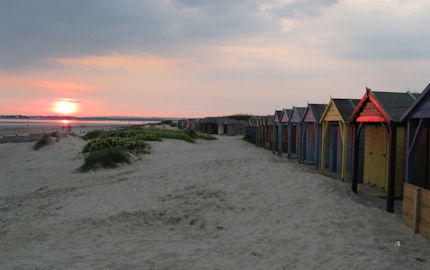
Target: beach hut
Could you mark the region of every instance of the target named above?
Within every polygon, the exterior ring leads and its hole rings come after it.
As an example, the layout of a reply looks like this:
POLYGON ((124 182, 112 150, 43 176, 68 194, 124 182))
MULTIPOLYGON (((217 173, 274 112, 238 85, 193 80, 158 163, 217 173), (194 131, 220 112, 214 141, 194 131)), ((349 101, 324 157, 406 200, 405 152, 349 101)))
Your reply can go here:
POLYGON ((301 139, 302 143, 302 148, 300 152, 300 157, 299 162, 303 163, 306 161, 310 163, 315 164, 317 168, 319 168, 320 162, 320 156, 321 132, 320 119, 327 105, 325 104, 308 104, 308 105, 302 118, 302 135, 301 139))
POLYGON ((248 139, 250 141, 255 144, 254 129, 253 125, 254 117, 250 117, 248 120, 246 130, 246 135, 245 135, 248 139))
POLYGON ((403 122, 407 121, 407 139, 406 162, 406 176, 404 186, 402 209, 402 222, 406 225, 413 228, 414 232, 418 232, 430 240, 430 147, 430 83, 422 93, 401 118, 403 122))
POLYGON ((300 147, 301 143, 300 142, 302 124, 302 120, 306 107, 293 107, 291 114, 291 116, 288 123, 288 157, 291 161, 292 158, 297 158, 299 157, 300 147), (293 145, 294 142, 294 147, 293 145))
POLYGON ((259 119, 259 137, 260 135, 259 142, 259 146, 264 147, 265 143, 265 129, 266 127, 265 122, 265 118, 264 116, 260 116, 259 119))
POLYGON ((246 121, 242 120, 238 120, 226 118, 220 118, 219 124, 220 123, 222 126, 222 130, 223 128, 222 134, 232 136, 243 134, 245 125, 246 125, 246 121))
POLYGON ((403 166, 403 151, 405 136, 405 129, 399 120, 403 114, 417 98, 418 94, 391 92, 379 92, 373 91, 367 88, 365 94, 352 114, 349 120, 354 126, 353 176, 352 181, 352 188, 353 192, 357 193, 359 151, 360 143, 359 139, 361 130, 364 125, 365 131, 364 161, 363 168, 363 182, 378 186, 384 189, 387 193, 387 211, 393 212, 394 208, 394 201, 395 197, 401 197, 402 192, 403 166))
POLYGON ((266 123, 266 135, 265 148, 268 150, 272 150, 273 140, 273 116, 271 115, 267 115, 265 119, 266 123))
MULTIPOLYGON (((321 169, 322 173, 329 171, 336 173, 338 177, 344 181, 352 177, 352 127, 348 121, 361 99, 335 99, 330 99, 330 100, 320 120, 322 127, 321 158, 321 169)), ((361 132, 360 142, 361 148, 359 152, 358 178, 358 182, 362 182, 362 180, 364 145, 364 131, 361 132)))
POLYGON ((267 116, 263 116, 261 117, 262 131, 262 142, 261 146, 264 148, 266 148, 268 139, 267 137, 268 129, 267 125, 268 121, 267 116))
MULTIPOLYGON (((280 141, 278 143, 278 150, 279 156, 283 156, 282 155, 283 152, 287 153, 288 151, 288 125, 289 121, 292 111, 292 109, 283 109, 281 115, 280 123, 280 127, 278 131, 279 132, 278 137, 280 141)), ((292 144, 295 145, 295 143, 292 144)))
POLYGON ((281 120, 282 110, 276 110, 273 117, 272 141, 273 141, 272 146, 272 153, 275 154, 277 150, 278 152, 279 150, 279 145, 282 145, 282 133, 281 120))
POLYGON ((257 146, 261 146, 262 144, 262 117, 260 116, 256 118, 256 144, 257 146))

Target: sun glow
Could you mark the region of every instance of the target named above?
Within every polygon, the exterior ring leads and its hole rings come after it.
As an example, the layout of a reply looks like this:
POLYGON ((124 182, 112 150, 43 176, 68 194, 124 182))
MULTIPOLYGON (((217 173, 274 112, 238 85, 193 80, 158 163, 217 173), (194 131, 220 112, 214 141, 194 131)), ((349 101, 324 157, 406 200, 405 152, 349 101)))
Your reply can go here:
POLYGON ((61 114, 69 114, 73 113, 77 111, 77 104, 68 100, 61 100, 54 103, 54 110, 57 112, 61 114))
POLYGON ((68 120, 61 120, 61 123, 64 124, 68 124, 71 122, 68 120))

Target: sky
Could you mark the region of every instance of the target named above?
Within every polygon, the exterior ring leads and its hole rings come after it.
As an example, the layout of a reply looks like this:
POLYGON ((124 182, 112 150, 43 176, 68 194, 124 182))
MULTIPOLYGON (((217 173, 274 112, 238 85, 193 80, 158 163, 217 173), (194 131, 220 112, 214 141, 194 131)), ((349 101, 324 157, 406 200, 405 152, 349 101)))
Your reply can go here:
POLYGON ((62 113, 56 108, 60 101, 76 105, 71 115, 82 116, 203 117, 244 113, 257 115, 273 114, 274 110, 313 103, 328 103, 331 98, 362 98, 367 87, 377 91, 406 91, 421 92, 430 81, 430 0, 155 0, 151 1, 139 0, 0 0, 0 114, 53 115, 62 113))

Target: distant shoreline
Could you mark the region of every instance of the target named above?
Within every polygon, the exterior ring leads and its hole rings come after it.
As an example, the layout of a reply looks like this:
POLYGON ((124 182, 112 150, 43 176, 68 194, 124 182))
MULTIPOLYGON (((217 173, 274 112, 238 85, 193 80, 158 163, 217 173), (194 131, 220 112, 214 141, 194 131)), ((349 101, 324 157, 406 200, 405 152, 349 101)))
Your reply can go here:
POLYGON ((37 116, 15 115, 0 115, 0 119, 4 119, 35 120, 75 120, 80 121, 78 120, 85 121, 154 121, 179 120, 185 118, 159 117, 132 117, 114 116, 100 117, 102 116, 92 117, 85 117, 63 116, 37 116))

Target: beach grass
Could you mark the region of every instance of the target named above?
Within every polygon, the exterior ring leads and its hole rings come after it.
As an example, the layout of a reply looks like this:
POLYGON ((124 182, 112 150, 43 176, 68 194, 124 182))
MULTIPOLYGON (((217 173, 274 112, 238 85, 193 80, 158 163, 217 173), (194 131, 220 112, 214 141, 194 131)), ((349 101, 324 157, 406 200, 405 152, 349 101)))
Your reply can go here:
POLYGON ((99 137, 103 132, 102 130, 93 130, 88 132, 83 136, 82 137, 83 139, 88 140, 94 139, 99 137))
POLYGON ((216 140, 217 138, 211 135, 198 132, 193 130, 175 129, 166 129, 154 128, 137 128, 118 130, 106 131, 98 130, 87 133, 83 138, 90 141, 83 147, 82 153, 88 153, 83 164, 79 170, 84 172, 89 170, 95 166, 108 167, 113 166, 117 166, 117 163, 125 162, 129 163, 129 159, 120 158, 121 153, 134 154, 149 154, 150 145, 146 142, 151 141, 162 141, 162 139, 171 139, 182 140, 191 143, 195 143, 195 139, 212 140, 216 140))
POLYGON ((51 136, 47 134, 45 134, 42 138, 37 141, 33 146, 33 149, 36 151, 43 147, 52 143, 54 141, 51 138, 51 136))
POLYGON ((104 168, 113 168, 118 167, 118 163, 130 163, 130 154, 125 149, 117 148, 107 148, 92 152, 87 156, 85 157, 84 164, 78 168, 78 171, 85 172, 101 167, 104 168))

